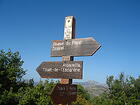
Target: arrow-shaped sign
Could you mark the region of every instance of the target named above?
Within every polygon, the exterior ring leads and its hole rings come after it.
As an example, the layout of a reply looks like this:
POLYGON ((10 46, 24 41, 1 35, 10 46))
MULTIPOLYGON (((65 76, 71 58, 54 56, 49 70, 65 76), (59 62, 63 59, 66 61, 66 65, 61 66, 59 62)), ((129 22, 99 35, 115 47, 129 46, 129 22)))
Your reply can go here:
POLYGON ((82 38, 80 39, 76 39, 60 40, 53 40, 52 42, 51 55, 52 57, 65 56, 90 56, 94 54, 100 47, 100 45, 92 38, 82 38))
POLYGON ((83 63, 82 61, 63 61, 61 62, 45 62, 41 63, 39 67, 38 66, 37 71, 42 78, 58 78, 73 79, 82 79, 82 75, 83 63))

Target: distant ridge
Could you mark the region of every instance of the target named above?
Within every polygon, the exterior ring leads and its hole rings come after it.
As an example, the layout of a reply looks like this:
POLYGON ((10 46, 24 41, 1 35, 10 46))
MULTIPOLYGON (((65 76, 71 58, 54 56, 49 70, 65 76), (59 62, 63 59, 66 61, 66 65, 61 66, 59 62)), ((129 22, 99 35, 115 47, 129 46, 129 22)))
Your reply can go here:
MULTIPOLYGON (((81 82, 75 82, 72 84, 77 84, 82 85, 89 94, 93 97, 98 96, 104 92, 107 91, 108 88, 106 84, 104 84, 97 82, 93 80, 87 80, 89 81, 81 82)), ((34 85, 36 85, 40 82, 34 82, 34 85)))
POLYGON ((90 81, 82 82, 74 82, 74 84, 78 84, 82 85, 89 94, 94 97, 97 96, 98 96, 107 90, 107 85, 105 84, 100 83, 93 80, 88 80, 90 81))

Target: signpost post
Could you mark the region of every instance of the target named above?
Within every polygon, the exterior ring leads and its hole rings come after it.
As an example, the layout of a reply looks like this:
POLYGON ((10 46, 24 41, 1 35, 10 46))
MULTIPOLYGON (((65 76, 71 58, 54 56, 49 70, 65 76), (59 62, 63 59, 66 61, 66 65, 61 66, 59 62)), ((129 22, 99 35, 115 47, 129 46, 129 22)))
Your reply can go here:
POLYGON ((51 94, 51 97, 53 101, 55 104, 64 105, 71 105, 72 101, 76 101, 77 93, 77 85, 73 85, 72 83, 72 79, 82 79, 83 67, 83 62, 81 61, 72 61, 74 60, 74 56, 92 56, 101 46, 92 38, 87 38, 75 39, 75 18, 72 16, 67 16, 66 18, 65 16, 64 35, 64 40, 54 40, 52 41, 51 56, 53 57, 57 57, 61 56, 62 57, 62 61, 56 62, 42 62, 36 70, 42 78, 61 78, 60 83, 55 86, 51 94))
MULTIPOLYGON (((64 40, 73 39, 75 38, 75 18, 72 16, 67 16, 69 17, 65 17, 64 31, 64 40)), ((72 84, 72 79, 68 79, 62 78, 60 83, 63 84, 72 84)), ((74 59, 74 57, 72 56, 62 56, 62 61, 73 61, 74 59)), ((71 105, 71 102, 68 102, 68 105, 71 105)), ((64 103, 60 104, 61 105, 64 103)))

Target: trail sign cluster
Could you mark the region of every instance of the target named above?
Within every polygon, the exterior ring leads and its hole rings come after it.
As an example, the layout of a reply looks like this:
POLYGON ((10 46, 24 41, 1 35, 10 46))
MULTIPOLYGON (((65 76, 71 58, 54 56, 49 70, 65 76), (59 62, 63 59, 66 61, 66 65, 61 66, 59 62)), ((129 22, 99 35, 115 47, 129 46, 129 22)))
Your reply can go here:
POLYGON ((51 94, 52 101, 56 104, 65 105, 67 104, 70 105, 72 101, 76 101, 77 93, 77 85, 72 84, 72 79, 82 79, 83 69, 83 62, 81 61, 73 61, 74 56, 91 56, 101 47, 92 37, 88 38, 74 39, 75 37, 75 20, 73 16, 68 16, 65 18, 64 35, 64 40, 54 40, 52 41, 51 54, 52 57, 62 57, 62 61, 54 62, 42 62, 36 69, 39 74, 42 78, 61 78, 61 84, 57 84, 52 91, 51 94), (69 83, 64 82, 66 79, 68 82, 69 83))

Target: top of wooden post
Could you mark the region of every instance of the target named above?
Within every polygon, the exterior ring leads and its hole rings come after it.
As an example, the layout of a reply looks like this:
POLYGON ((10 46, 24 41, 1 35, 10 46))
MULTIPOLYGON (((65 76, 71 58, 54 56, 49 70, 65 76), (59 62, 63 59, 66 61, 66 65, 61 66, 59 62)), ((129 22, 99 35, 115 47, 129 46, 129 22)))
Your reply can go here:
POLYGON ((74 16, 67 16, 66 18, 65 16, 64 30, 64 40, 70 39, 74 39, 75 37, 75 20, 74 16))

